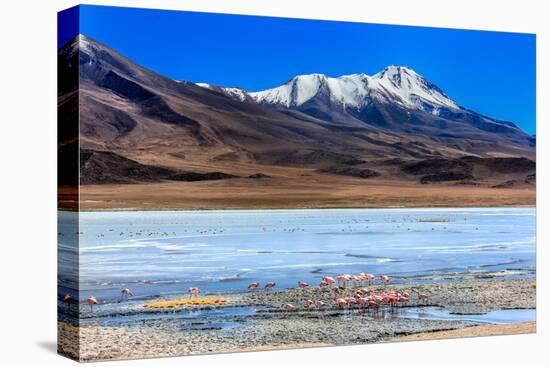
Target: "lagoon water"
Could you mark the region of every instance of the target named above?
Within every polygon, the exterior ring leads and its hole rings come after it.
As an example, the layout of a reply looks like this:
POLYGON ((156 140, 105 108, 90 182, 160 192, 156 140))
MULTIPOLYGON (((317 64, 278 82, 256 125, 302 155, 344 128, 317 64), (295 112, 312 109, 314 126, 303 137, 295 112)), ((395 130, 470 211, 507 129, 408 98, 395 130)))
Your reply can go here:
MULTIPOLYGON (((443 281, 458 276, 476 274, 480 276, 500 271, 507 276, 535 276, 535 208, 446 208, 442 209, 385 209, 198 211, 153 211, 81 212, 80 217, 78 254, 80 263, 79 278, 81 298, 94 294, 105 302, 118 300, 122 288, 129 287, 137 300, 166 295, 185 294, 188 287, 197 286, 205 292, 243 291, 251 281, 276 281, 278 288, 294 287, 299 279, 317 285, 321 275, 365 272, 391 275, 395 282, 443 281)), ((60 213, 60 267, 71 258, 71 243, 74 239, 74 227, 67 224, 70 213, 60 213)), ((66 291, 62 284, 60 294, 66 291)))

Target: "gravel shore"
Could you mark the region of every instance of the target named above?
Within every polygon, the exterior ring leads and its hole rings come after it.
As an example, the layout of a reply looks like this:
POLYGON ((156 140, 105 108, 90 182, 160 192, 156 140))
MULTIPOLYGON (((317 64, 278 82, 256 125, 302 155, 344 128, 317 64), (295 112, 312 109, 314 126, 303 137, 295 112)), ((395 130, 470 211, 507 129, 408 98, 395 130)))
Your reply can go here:
MULTIPOLYGON (((231 301, 226 307, 234 306, 255 307, 258 311, 252 315, 233 317, 233 327, 218 327, 195 329, 185 328, 178 318, 145 318, 126 326, 115 327, 101 326, 89 326, 77 328, 63 323, 59 323, 59 353, 84 361, 111 359, 123 359, 213 353, 371 343, 387 341, 411 335, 428 335, 475 326, 476 322, 451 320, 434 320, 400 317, 400 311, 394 312, 386 311, 382 316, 378 313, 341 310, 329 310, 321 312, 306 311, 303 304, 306 299, 317 299, 332 305, 335 297, 332 292, 313 287, 304 289, 293 289, 271 292, 252 292, 233 296, 231 301), (282 312, 279 307, 283 302, 298 305, 298 310, 293 312, 282 312), (80 336, 80 356, 74 342, 75 332, 80 336)), ((511 280, 495 280, 440 284, 379 286, 367 287, 376 290, 408 289, 413 295, 407 307, 439 307, 452 313, 463 314, 480 314, 495 310, 508 309, 535 309, 536 290, 532 279, 511 280), (416 300, 415 292, 425 293, 429 297, 428 302, 420 303, 416 300)), ((209 319, 213 324, 221 320, 209 319)), ((496 329, 507 325, 494 325, 496 329)), ((478 335, 484 335, 482 328, 478 335)))

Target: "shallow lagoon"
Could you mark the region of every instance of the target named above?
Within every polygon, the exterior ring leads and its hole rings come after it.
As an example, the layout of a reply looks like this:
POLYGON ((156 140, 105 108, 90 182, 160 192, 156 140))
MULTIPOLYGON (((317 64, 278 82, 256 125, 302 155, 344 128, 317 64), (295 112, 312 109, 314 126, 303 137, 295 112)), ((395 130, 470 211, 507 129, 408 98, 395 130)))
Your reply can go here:
MULTIPOLYGON (((502 271, 508 276, 534 276, 535 262, 535 208, 446 208, 442 209, 378 209, 306 210, 86 212, 80 213, 79 243, 81 297, 93 294, 105 301, 116 301, 122 288, 131 287, 136 299, 184 293, 189 286, 197 286, 207 292, 242 291, 250 281, 276 281, 279 288, 294 287, 299 279, 317 285, 321 274, 329 274, 366 272, 392 275, 395 282, 444 281, 460 274, 485 274, 502 271)), ((61 259, 70 257, 62 254, 70 251, 70 233, 65 233, 60 225, 61 259)))

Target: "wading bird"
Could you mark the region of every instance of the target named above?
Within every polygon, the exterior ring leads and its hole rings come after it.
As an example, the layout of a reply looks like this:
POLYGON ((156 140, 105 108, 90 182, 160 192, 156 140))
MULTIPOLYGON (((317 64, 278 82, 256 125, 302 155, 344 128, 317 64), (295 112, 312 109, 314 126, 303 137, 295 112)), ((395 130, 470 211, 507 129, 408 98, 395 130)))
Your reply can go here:
POLYGON ((310 285, 307 283, 302 281, 298 281, 298 287, 302 289, 305 288, 306 288, 310 285))
POLYGON ((99 304, 99 302, 96 298, 95 296, 90 296, 87 300, 87 302, 90 306, 92 313, 93 311, 93 305, 95 305, 99 304))
POLYGON ((190 297, 195 296, 193 295, 198 296, 201 292, 201 290, 197 287, 190 287, 188 290, 190 297))
POLYGON ((326 276, 322 277, 323 282, 327 284, 329 287, 332 284, 336 283, 336 280, 333 278, 329 276, 326 276))
POLYGON ((128 300, 129 298, 129 297, 133 296, 133 295, 129 288, 125 288, 121 290, 121 300, 128 300))
POLYGON ((255 282, 248 285, 247 289, 252 291, 257 289, 260 285, 260 283, 259 282, 255 282))
POLYGON ((73 303, 74 299, 72 295, 70 294, 68 294, 64 296, 62 300, 64 302, 67 304, 67 308, 69 311, 72 303, 73 303))
POLYGON ((337 280, 339 285, 342 284, 344 288, 346 287, 346 283, 352 279, 350 274, 341 274, 336 277, 337 280))
POLYGON ((272 289, 276 286, 276 283, 274 282, 268 282, 265 286, 264 288, 267 290, 272 289))
POLYGON ((318 310, 323 311, 325 308, 326 304, 322 301, 320 301, 316 300, 315 302, 315 306, 318 310))
POLYGON ((283 304, 281 305, 281 309, 282 309, 288 312, 290 311, 294 311, 298 308, 292 304, 288 303, 289 304, 283 304))
POLYGON ((380 280, 384 283, 382 284, 386 285, 391 282, 391 278, 389 276, 385 275, 381 275, 380 278, 380 280))

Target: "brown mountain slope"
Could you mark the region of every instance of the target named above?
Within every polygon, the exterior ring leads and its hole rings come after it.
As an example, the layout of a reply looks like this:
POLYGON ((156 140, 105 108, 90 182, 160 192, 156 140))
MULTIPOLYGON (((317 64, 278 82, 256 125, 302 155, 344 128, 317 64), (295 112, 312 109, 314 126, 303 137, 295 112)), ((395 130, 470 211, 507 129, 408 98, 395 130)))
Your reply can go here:
MULTIPOLYGON (((176 190, 183 184, 187 189, 198 185, 207 191, 215 187, 198 181, 222 180, 225 184, 244 188, 260 185, 268 187, 275 183, 278 189, 295 189, 291 182, 301 182, 300 186, 322 182, 323 192, 340 184, 362 185, 366 182, 405 182, 419 185, 423 177, 406 171, 405 165, 432 159, 457 160, 466 155, 480 158, 524 157, 533 161, 535 152, 526 134, 511 137, 506 133, 481 129, 464 122, 462 117, 455 120, 418 114, 408 121, 406 129, 387 126, 373 119, 370 124, 354 116, 345 121, 325 120, 304 112, 260 105, 250 101, 239 101, 218 90, 203 88, 189 82, 177 82, 139 66, 109 47, 84 36, 80 36, 59 50, 60 70, 74 68, 77 59, 80 75, 79 93, 73 96, 60 85, 60 114, 63 109, 73 111, 77 101, 79 106, 81 159, 89 163, 81 166, 81 184, 95 186, 83 190, 83 195, 102 192, 101 187, 95 185, 142 183, 129 190, 128 194, 140 198, 140 186, 158 182, 173 185, 179 196, 194 190, 176 190), (245 179, 259 173, 263 180, 245 179)), ((470 175, 454 176, 455 172, 435 169, 433 174, 440 177, 424 179, 424 183, 453 184, 463 180, 488 187, 513 181, 513 186, 533 187, 534 183, 526 177, 534 174, 534 167, 527 171, 515 169, 513 163, 504 175, 491 169, 474 169, 470 175)), ((393 125, 398 124, 404 111, 381 105, 377 114, 391 120, 393 125)), ((68 143, 60 139, 60 146, 68 143)))

